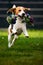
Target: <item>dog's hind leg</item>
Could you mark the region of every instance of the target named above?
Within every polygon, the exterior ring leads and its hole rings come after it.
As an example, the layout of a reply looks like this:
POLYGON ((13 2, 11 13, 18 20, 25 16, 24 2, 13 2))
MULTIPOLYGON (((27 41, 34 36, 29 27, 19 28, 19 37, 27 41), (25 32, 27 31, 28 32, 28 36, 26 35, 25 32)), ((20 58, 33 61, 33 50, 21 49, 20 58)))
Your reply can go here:
POLYGON ((8 46, 10 49, 11 45, 11 34, 8 34, 8 46))
MULTIPOLYGON (((14 37, 11 43, 8 44, 9 49, 12 45, 13 45, 15 41, 18 37, 17 35, 14 35, 14 37)), ((11 38, 11 37, 10 36, 10 38, 11 38)), ((10 39, 10 41, 11 41, 11 40, 10 39)))
POLYGON ((11 39, 12 33, 11 24, 8 29, 8 45, 9 49, 11 45, 11 39))
POLYGON ((15 40, 19 37, 15 34, 11 44, 11 47, 13 45, 15 41, 15 40))

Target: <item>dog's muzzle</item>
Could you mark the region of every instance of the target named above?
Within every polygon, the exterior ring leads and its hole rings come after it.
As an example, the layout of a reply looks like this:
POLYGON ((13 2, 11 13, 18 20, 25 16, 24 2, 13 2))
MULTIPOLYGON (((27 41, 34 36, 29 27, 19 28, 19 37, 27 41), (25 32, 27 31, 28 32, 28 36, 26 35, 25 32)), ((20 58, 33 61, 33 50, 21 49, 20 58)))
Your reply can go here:
POLYGON ((23 13, 22 16, 23 18, 25 15, 25 13, 23 13))
POLYGON ((21 15, 18 15, 19 17, 23 19, 25 17, 25 13, 22 13, 22 17, 21 15))

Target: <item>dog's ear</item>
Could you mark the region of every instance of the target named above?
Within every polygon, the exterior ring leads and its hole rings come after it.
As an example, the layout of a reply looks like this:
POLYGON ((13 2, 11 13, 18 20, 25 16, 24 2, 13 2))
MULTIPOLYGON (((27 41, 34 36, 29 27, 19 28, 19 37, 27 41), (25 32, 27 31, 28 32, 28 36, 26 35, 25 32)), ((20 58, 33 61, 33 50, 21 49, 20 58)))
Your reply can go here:
POLYGON ((28 8, 23 8, 27 11, 30 11, 32 9, 28 8))
POLYGON ((7 12, 15 13, 16 9, 17 8, 11 8, 6 12, 9 13, 7 12))

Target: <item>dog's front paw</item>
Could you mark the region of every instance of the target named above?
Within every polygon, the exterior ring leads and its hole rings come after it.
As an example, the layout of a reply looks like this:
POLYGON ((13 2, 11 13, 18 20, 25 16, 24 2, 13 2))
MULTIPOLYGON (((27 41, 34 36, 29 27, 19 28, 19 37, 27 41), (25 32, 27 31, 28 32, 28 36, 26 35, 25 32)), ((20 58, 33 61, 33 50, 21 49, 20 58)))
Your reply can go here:
POLYGON ((29 38, 29 36, 26 36, 26 38, 29 38))

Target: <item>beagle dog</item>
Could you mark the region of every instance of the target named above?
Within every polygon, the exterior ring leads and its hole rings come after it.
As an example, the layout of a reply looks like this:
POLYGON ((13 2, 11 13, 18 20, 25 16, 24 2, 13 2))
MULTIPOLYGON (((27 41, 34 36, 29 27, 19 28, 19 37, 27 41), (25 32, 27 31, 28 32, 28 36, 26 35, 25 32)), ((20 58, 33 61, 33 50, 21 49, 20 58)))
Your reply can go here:
POLYGON ((12 12, 13 13, 17 16, 16 21, 16 22, 17 23, 13 24, 13 28, 11 28, 11 24, 9 25, 8 30, 8 46, 9 48, 13 45, 15 41, 18 37, 19 33, 20 35, 22 31, 26 37, 29 37, 29 35, 26 28, 26 22, 21 22, 25 19, 24 18, 26 15, 25 11, 31 10, 29 9, 31 8, 26 8, 21 6, 17 6, 17 7, 14 8, 14 7, 8 10, 7 12, 12 12), (14 33, 14 37, 12 41, 12 36, 14 33))

